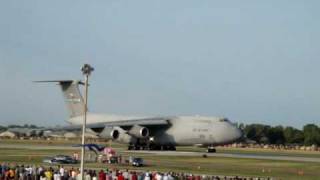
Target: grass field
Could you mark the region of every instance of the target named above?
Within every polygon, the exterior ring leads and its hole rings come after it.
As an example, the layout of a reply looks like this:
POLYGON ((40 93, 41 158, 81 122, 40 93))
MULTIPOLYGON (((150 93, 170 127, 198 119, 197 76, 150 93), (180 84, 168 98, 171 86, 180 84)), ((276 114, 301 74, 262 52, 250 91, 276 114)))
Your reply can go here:
MULTIPOLYGON (((200 156, 184 156, 167 156, 165 155, 157 156, 150 154, 139 154, 139 156, 144 158, 147 165, 148 166, 137 169, 181 172, 203 174, 228 175, 271 177, 275 177, 281 179, 319 179, 320 175, 320 163, 303 162, 270 160, 248 159, 238 158, 210 157, 204 158, 200 156), (298 171, 303 172, 303 175, 298 175, 298 171)), ((58 154, 67 154, 71 155, 75 150, 66 148, 56 149, 40 149, 45 146, 67 146, 71 143, 67 141, 58 141, 49 143, 45 141, 24 141, 18 140, 14 141, 10 140, 0 141, 0 142, 0 162, 6 161, 4 162, 31 164, 42 164, 42 159, 47 156, 52 156, 58 154), (34 149, 23 148, 23 146, 16 146, 20 148, 6 147, 2 146, 2 144, 12 144, 32 146, 39 146, 40 148, 34 149)), ((275 154, 280 153, 276 151, 248 149, 226 148, 219 148, 218 151, 221 152, 236 153, 275 154)), ((124 168, 135 169, 126 165, 120 165, 114 166, 98 163, 88 163, 86 167, 97 168, 113 168, 126 169, 124 168)), ((280 151, 284 155, 315 157, 319 157, 319 152, 296 152, 288 151, 284 152, 280 151)), ((179 147, 178 150, 184 150, 197 151, 204 150, 192 147, 179 147)), ((122 152, 121 153, 124 158, 136 154, 122 152)), ((124 150, 124 146, 116 144, 111 145, 124 150)))

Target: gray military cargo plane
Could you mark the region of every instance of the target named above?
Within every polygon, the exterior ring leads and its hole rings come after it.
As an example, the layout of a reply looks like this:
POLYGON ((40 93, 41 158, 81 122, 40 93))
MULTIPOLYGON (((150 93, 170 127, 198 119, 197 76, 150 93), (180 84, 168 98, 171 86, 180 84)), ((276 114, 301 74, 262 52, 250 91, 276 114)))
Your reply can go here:
MULTIPOLYGON (((243 134, 241 130, 239 129, 226 118, 197 116, 179 116, 157 117, 135 117, 89 113, 87 115, 87 128, 89 128, 96 132, 99 137, 112 140, 118 142, 128 144, 128 150, 138 150, 142 149, 149 150, 175 150, 175 146, 186 146, 191 145, 208 147, 208 152, 215 152, 214 146, 232 143, 241 138, 243 134)), ((63 80, 61 81, 36 81, 39 82, 57 82, 60 86, 62 90, 69 114, 69 118, 68 122, 71 123, 70 130, 76 128, 80 129, 83 121, 84 107, 84 101, 79 88, 79 84, 84 84, 80 81, 70 80, 63 80)))

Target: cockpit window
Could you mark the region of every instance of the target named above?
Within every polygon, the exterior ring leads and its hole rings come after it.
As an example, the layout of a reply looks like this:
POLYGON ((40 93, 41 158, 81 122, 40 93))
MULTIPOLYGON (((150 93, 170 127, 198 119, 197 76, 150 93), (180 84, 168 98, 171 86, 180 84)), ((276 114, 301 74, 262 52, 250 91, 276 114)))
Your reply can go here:
POLYGON ((218 121, 222 122, 228 122, 230 121, 226 118, 223 118, 218 121))

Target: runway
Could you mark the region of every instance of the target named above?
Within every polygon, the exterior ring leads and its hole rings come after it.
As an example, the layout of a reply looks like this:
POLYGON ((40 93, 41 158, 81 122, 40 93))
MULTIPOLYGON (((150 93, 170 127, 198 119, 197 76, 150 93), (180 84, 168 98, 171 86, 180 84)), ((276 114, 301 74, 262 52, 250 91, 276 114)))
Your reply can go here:
MULTIPOLYGON (((276 160, 288 161, 307 162, 311 162, 320 163, 320 158, 316 157, 306 157, 294 155, 295 156, 282 155, 278 155, 258 154, 254 154, 246 153, 248 154, 238 153, 218 153, 220 152, 214 153, 197 152, 175 151, 124 151, 120 149, 116 148, 115 150, 124 153, 130 153, 150 155, 165 156, 179 156, 184 157, 189 156, 191 157, 207 155, 209 157, 217 157, 234 158, 253 159, 276 160)), ((54 150, 77 150, 80 148, 78 147, 73 147, 69 145, 41 145, 19 144, 6 144, 0 143, 0 148, 11 148, 24 149, 28 149, 32 150, 33 149, 37 150, 41 149, 54 150)))
POLYGON ((307 157, 291 156, 277 155, 279 156, 271 155, 262 155, 250 154, 230 153, 218 153, 220 152, 214 153, 194 152, 174 151, 124 151, 126 152, 130 152, 148 154, 152 154, 160 156, 203 156, 204 154, 208 156, 209 157, 219 157, 236 158, 255 159, 275 160, 291 161, 306 162, 313 162, 320 163, 320 158, 312 157, 307 157))
POLYGON ((6 149, 10 148, 23 149, 28 149, 33 150, 31 149, 37 150, 41 149, 46 150, 76 150, 80 148, 78 147, 73 147, 69 145, 45 145, 41 144, 37 145, 25 144, 10 144, 0 143, 0 148, 6 149))

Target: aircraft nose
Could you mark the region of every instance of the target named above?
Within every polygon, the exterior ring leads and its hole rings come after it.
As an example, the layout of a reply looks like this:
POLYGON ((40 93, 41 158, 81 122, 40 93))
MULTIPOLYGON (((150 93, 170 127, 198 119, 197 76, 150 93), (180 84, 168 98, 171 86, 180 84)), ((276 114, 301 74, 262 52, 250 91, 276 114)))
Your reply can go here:
POLYGON ((244 134, 242 130, 237 127, 233 125, 232 130, 233 128, 232 135, 234 141, 238 141, 242 139, 244 134))
POLYGON ((238 128, 236 128, 235 133, 235 139, 238 140, 242 139, 244 134, 242 130, 238 128))

